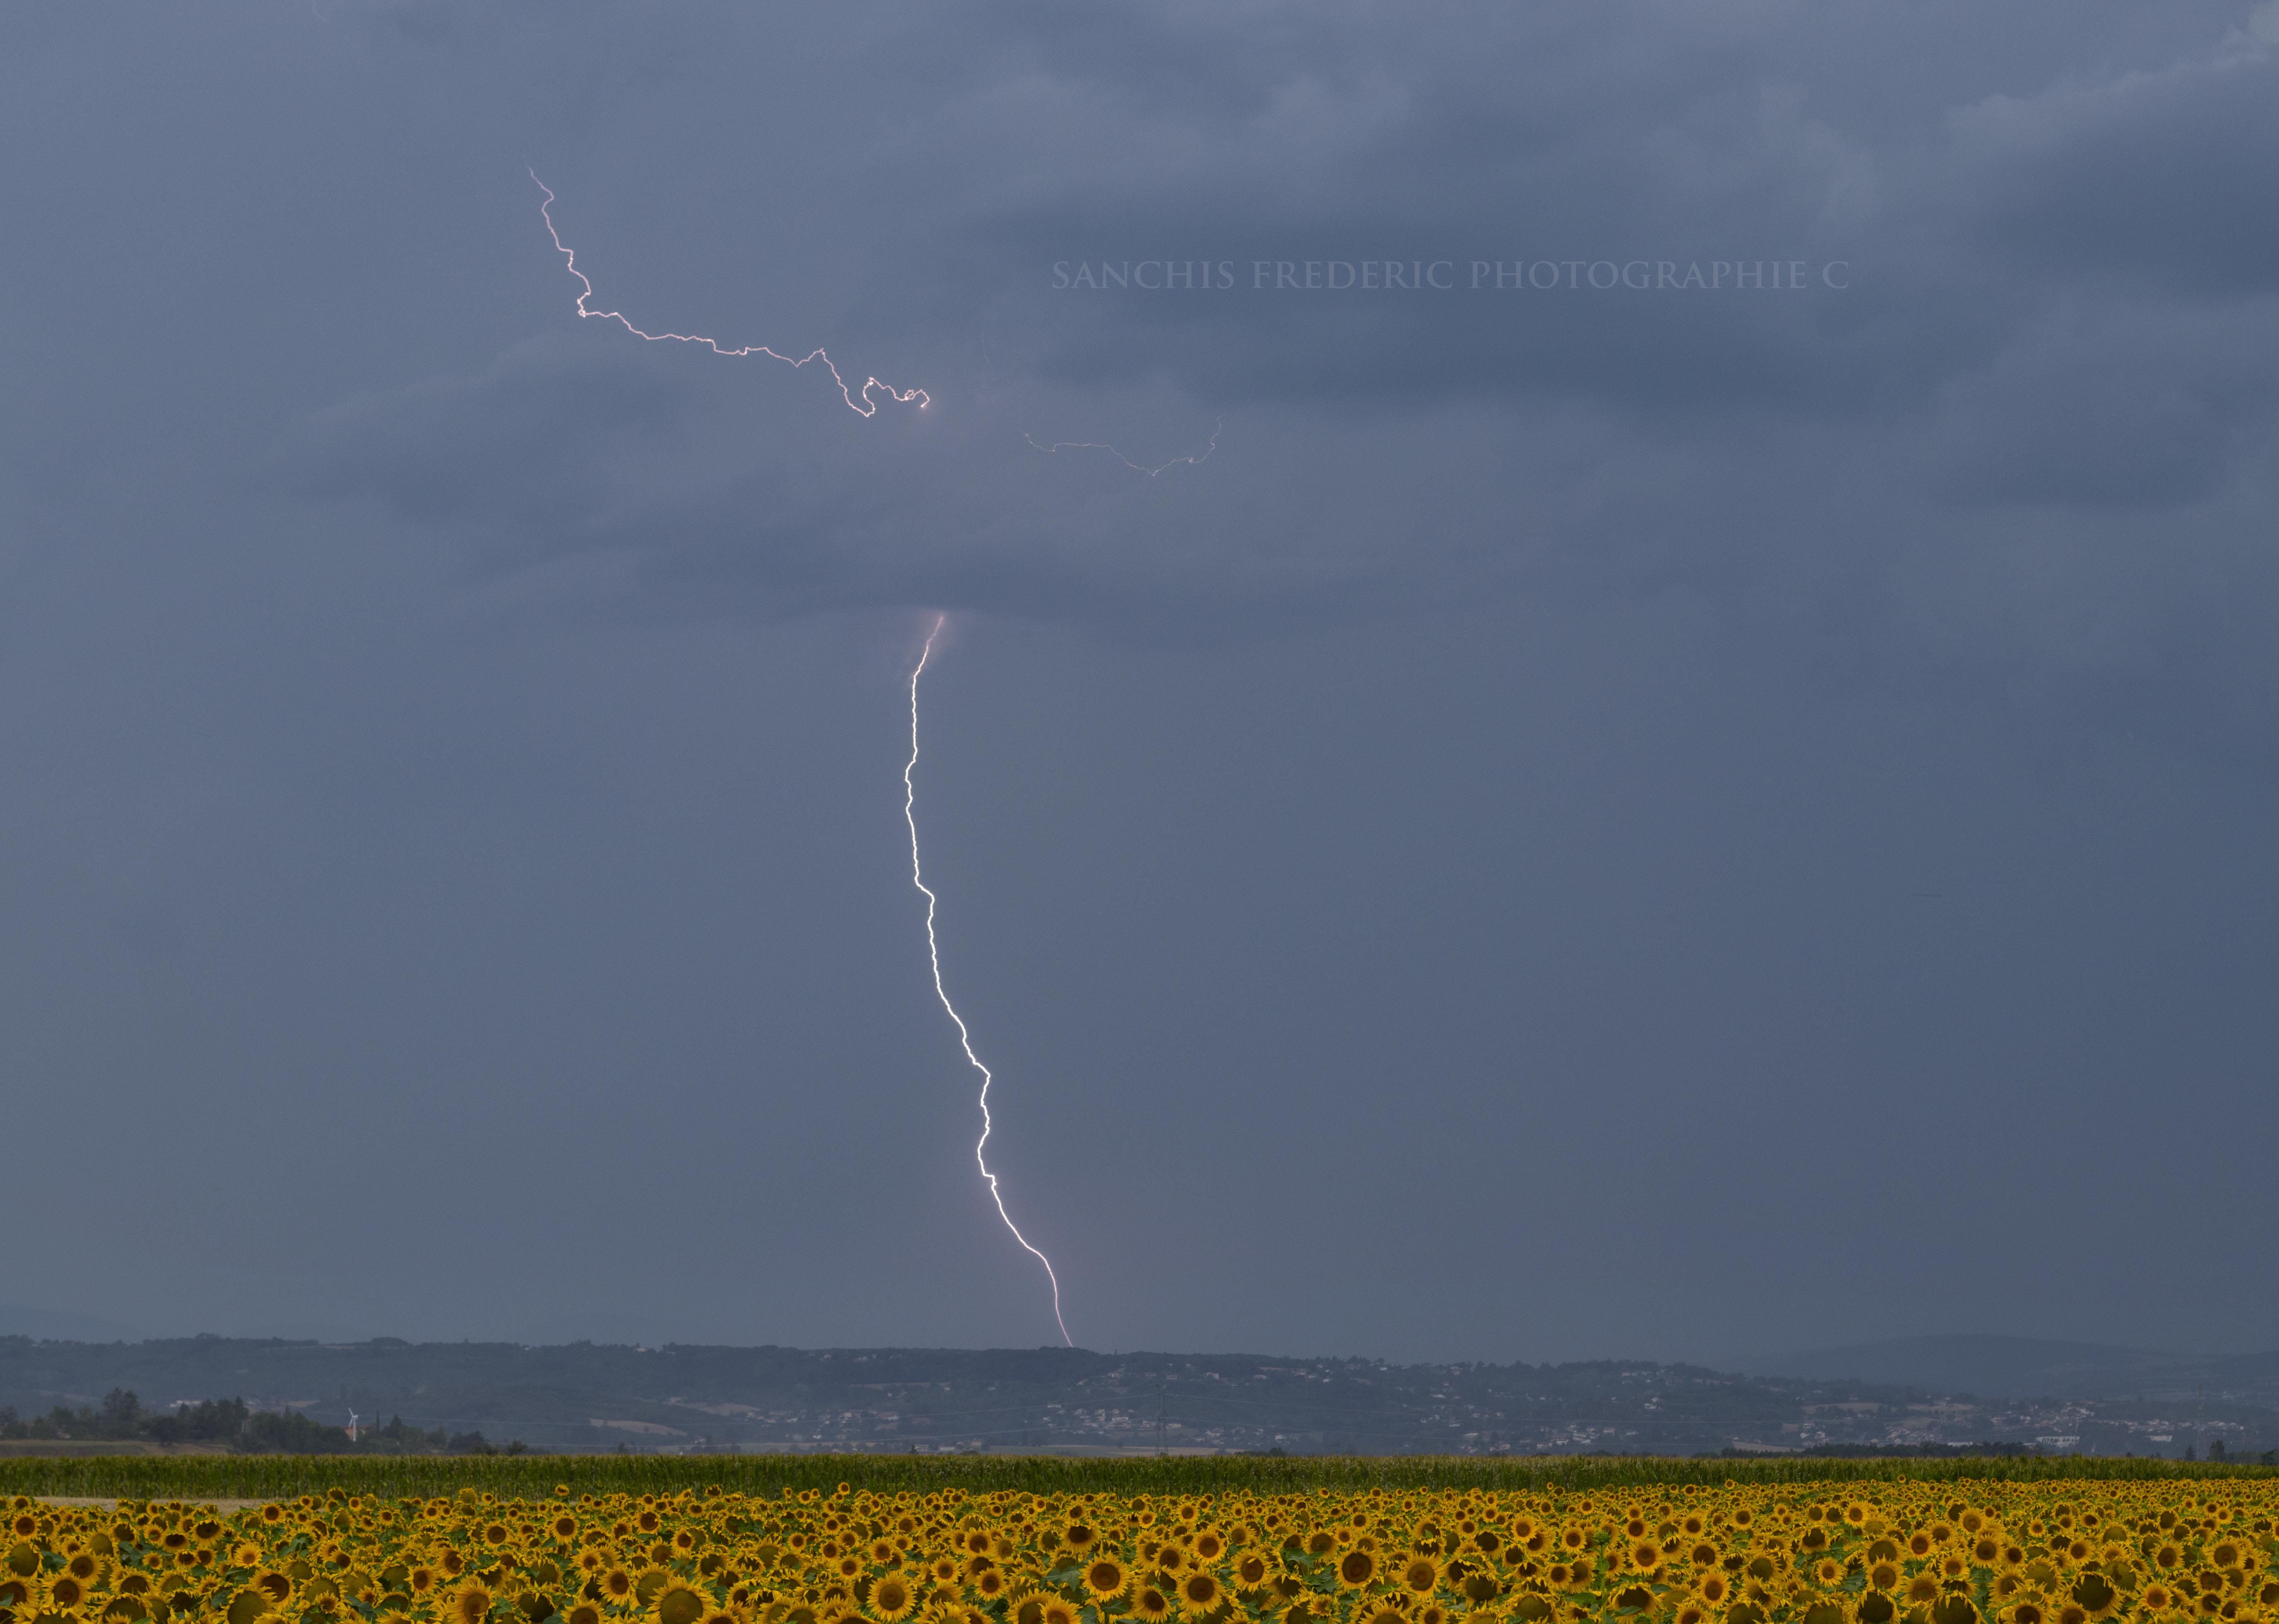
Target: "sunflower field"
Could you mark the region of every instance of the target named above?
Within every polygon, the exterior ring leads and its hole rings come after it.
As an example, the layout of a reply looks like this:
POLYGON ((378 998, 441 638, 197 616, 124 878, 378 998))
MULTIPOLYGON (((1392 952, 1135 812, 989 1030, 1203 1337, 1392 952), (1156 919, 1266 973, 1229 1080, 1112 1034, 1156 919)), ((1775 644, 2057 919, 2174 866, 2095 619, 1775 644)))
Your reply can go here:
POLYGON ((1186 1495, 817 1492, 759 1497, 711 1490, 506 1499, 469 1490, 445 1498, 390 1500, 340 1490, 240 1509, 130 1500, 99 1508, 11 1499, 0 1573, 0 1624, 2086 1624, 2279 1620, 2278 1482, 2236 1481, 1976 1482, 1795 1486, 1692 1485, 1566 1495, 1471 1490, 1186 1495))

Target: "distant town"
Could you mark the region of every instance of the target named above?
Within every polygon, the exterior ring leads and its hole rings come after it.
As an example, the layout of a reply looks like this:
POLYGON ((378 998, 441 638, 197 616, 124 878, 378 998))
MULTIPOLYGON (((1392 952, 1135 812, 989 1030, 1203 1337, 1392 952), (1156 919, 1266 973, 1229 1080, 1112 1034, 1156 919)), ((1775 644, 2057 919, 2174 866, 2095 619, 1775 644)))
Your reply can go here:
POLYGON ((1538 1454, 1946 1453, 1962 1451, 2251 1459, 2279 1448, 2279 1357, 2049 1368, 2055 1396, 1988 1398, 1885 1381, 1746 1375, 1648 1361, 1400 1366, 1363 1360, 1040 1351, 871 1350, 373 1342, 336 1344, 210 1337, 104 1344, 0 1337, 0 1452, 386 1452, 801 1451, 1538 1454))

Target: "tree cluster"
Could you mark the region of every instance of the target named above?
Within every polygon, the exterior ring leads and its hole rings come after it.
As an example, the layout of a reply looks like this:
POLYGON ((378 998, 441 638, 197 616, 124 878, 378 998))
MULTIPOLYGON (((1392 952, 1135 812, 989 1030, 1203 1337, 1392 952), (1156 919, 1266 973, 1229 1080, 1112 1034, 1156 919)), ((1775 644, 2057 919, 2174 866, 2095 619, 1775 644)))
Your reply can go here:
POLYGON ((158 1411, 144 1409, 136 1392, 115 1386, 97 1406, 57 1406, 43 1414, 22 1418, 13 1406, 0 1406, 0 1439, 25 1440, 137 1441, 165 1444, 211 1444, 242 1453, 338 1454, 486 1454, 525 1452, 519 1440, 502 1447, 491 1444, 478 1431, 454 1435, 441 1428, 427 1432, 394 1417, 387 1425, 365 1429, 352 1442, 345 1429, 323 1425, 296 1413, 253 1410, 240 1398, 186 1403, 158 1411))

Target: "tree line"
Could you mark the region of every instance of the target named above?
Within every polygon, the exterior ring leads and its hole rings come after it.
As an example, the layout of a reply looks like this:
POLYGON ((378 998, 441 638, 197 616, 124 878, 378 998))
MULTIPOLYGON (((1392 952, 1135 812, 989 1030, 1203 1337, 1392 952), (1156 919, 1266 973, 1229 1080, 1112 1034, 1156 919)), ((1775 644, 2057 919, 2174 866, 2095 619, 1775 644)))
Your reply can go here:
POLYGON ((97 1406, 57 1406, 43 1414, 25 1418, 12 1406, 0 1406, 0 1440, 140 1441, 162 1444, 216 1444, 235 1452, 262 1454, 520 1454, 526 1448, 518 1440, 502 1447, 488 1443, 480 1430, 455 1435, 441 1428, 425 1431, 394 1416, 387 1425, 363 1430, 352 1442, 345 1429, 323 1425, 296 1413, 255 1410, 239 1398, 180 1404, 164 1410, 146 1410, 134 1391, 115 1386, 97 1406))

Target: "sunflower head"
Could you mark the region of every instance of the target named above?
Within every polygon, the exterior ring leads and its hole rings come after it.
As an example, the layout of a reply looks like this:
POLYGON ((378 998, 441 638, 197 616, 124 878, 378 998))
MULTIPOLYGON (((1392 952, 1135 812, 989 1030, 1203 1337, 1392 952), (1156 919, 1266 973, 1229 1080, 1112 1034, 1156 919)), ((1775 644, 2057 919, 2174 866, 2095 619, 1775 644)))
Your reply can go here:
POLYGON ((657 1587, 651 1604, 652 1624, 695 1624, 710 1610, 706 1597, 692 1585, 684 1581, 671 1580, 657 1587))
POLYGON ((872 1617, 887 1624, 899 1624, 917 1608, 917 1597, 911 1584, 899 1574, 887 1574, 876 1580, 870 1590, 869 1610, 872 1617))
POLYGON ((472 1583, 460 1588, 453 1597, 449 1618, 457 1624, 484 1624, 488 1617, 493 1599, 490 1592, 479 1583, 472 1583))

